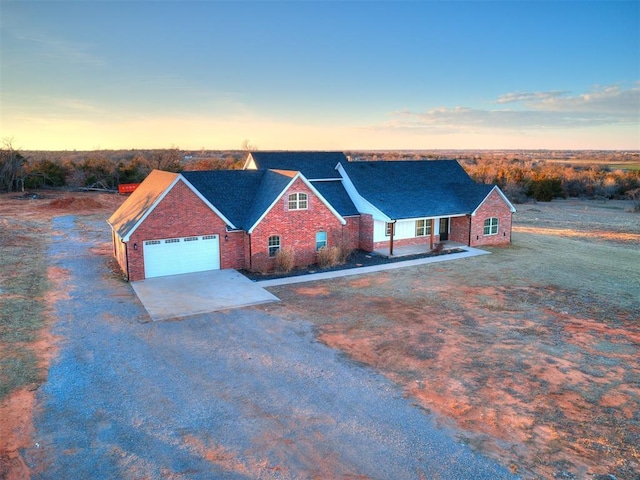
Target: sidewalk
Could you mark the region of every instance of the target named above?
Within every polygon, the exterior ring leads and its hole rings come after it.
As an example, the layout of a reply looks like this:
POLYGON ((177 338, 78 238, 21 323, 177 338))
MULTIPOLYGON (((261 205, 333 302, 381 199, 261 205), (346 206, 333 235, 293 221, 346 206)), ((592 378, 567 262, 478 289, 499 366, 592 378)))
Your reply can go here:
POLYGON ((269 287, 299 283, 330 279, 348 276, 372 273, 394 269, 440 262, 472 257, 491 253, 480 249, 465 246, 466 251, 464 252, 445 255, 428 257, 411 260, 389 263, 365 267, 358 267, 350 269, 280 278, 267 280, 263 280, 255 282, 262 287, 269 287))

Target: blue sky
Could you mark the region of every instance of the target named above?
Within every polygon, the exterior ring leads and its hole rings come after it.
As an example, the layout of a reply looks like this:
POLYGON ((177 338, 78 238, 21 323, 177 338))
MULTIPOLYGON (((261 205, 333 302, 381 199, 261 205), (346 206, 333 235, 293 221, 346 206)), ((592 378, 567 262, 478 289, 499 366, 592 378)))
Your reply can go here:
POLYGON ((90 1, 45 2, 0 0, 0 135, 22 149, 170 148, 240 149, 244 140, 261 149, 410 149, 495 148, 640 149, 640 1, 448 1, 344 1, 256 2, 90 1))

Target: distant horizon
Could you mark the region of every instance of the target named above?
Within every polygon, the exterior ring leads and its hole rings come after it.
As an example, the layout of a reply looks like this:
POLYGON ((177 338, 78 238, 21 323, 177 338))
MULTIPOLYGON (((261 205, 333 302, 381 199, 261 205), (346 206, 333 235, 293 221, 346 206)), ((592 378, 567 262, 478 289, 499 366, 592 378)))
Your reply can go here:
POLYGON ((236 150, 248 139, 261 150, 384 150, 640 150, 640 4, 637 0, 552 2, 532 0, 510 1, 465 1, 285 2, 279 1, 133 2, 41 1, 0 2, 0 137, 13 139, 15 148, 34 151, 84 151, 137 149, 236 150))
POLYGON ((200 151, 211 152, 244 152, 248 153, 255 152, 328 152, 403 152, 407 153, 412 152, 418 153, 423 152, 536 152, 626 152, 640 154, 640 149, 574 149, 570 148, 564 149, 534 148, 429 148, 421 149, 417 148, 401 149, 368 148, 340 149, 258 149, 245 150, 241 148, 197 148, 197 149, 174 147, 144 148, 113 148, 91 149, 20 149, 13 146, 15 150, 25 152, 54 152, 58 153, 69 152, 112 152, 123 151, 127 152, 136 151, 152 151, 175 150, 182 152, 196 152, 200 151))

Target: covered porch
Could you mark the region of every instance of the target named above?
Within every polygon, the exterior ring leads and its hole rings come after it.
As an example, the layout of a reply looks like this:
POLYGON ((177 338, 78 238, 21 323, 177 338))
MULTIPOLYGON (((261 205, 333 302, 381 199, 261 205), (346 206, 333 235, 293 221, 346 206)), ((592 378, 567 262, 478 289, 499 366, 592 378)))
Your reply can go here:
MULTIPOLYGON (((393 247, 393 255, 390 255, 390 251, 389 247, 376 249, 373 253, 381 256, 394 258, 399 257, 417 255, 423 255, 432 252, 428 244, 424 245, 418 245, 396 246, 393 247)), ((460 248, 468 248, 465 244, 447 240, 440 243, 445 251, 460 248)))

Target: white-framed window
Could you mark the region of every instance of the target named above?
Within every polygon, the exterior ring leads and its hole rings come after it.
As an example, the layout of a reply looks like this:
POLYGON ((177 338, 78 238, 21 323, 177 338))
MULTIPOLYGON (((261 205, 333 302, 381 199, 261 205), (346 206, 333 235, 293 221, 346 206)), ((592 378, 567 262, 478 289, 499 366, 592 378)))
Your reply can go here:
POLYGON ((304 210, 308 208, 308 197, 306 193, 300 193, 293 193, 288 196, 288 210, 304 210))
POLYGON ((385 236, 390 236, 393 226, 393 224, 389 222, 385 222, 385 236))
POLYGON ((320 231, 316 233, 316 251, 322 248, 327 246, 327 233, 324 231, 320 231))
POLYGON ((484 235, 496 235, 498 232, 499 223, 499 219, 495 217, 491 217, 484 220, 484 235))
POLYGON ((281 249, 281 245, 280 236, 275 235, 277 236, 270 236, 268 240, 268 251, 269 257, 275 257, 277 253, 281 249))
POLYGON ((415 232, 416 237, 423 236, 427 236, 431 235, 431 225, 432 221, 429 219, 418 219, 415 223, 415 228, 416 234, 415 232))

